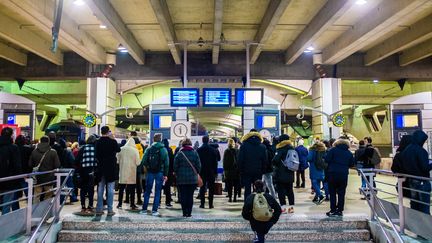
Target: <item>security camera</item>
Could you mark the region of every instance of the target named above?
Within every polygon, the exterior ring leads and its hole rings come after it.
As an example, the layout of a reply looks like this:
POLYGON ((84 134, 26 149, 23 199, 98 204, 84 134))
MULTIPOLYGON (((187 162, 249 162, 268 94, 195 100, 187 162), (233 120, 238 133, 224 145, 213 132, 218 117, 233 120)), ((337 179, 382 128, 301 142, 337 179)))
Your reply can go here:
POLYGON ((201 47, 205 44, 205 43, 202 37, 200 37, 197 42, 198 46, 201 47))
POLYGON ((296 117, 297 119, 301 119, 301 114, 297 114, 296 117))

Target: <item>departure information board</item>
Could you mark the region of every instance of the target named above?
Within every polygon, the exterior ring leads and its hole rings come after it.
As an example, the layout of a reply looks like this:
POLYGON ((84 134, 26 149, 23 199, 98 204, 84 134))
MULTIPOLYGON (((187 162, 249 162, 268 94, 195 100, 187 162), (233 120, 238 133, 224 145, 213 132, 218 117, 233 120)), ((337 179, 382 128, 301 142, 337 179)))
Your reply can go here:
POLYGON ((203 91, 203 104, 204 106, 223 107, 229 107, 231 104, 231 89, 229 88, 204 88, 203 91))
POLYGON ((191 107, 195 107, 199 105, 199 89, 191 88, 171 88, 171 93, 170 98, 171 102, 171 106, 191 107))

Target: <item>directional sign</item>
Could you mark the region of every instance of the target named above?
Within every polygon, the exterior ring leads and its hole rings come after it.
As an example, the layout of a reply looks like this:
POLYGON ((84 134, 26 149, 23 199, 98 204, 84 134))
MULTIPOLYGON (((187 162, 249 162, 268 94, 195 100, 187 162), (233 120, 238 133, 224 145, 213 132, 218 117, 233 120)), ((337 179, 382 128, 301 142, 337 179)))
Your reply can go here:
POLYGON ((191 123, 187 121, 173 121, 171 124, 171 139, 182 139, 186 137, 189 137, 190 139, 191 133, 191 123))

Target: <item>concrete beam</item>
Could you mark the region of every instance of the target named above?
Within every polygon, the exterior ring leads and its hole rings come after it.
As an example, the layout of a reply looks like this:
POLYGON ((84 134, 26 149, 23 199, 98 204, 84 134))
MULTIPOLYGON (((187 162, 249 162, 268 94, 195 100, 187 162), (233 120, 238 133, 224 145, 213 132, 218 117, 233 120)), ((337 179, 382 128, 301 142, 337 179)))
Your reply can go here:
POLYGON ((324 64, 336 64, 354 53, 358 51, 377 39, 391 31, 398 25, 403 23, 405 19, 405 15, 409 14, 430 0, 383 0, 378 6, 373 9, 363 18, 356 23, 351 29, 347 31, 330 45, 324 49, 322 55, 324 64))
POLYGON ((407 50, 403 51, 399 58, 399 62, 400 66, 406 66, 413 63, 426 58, 432 56, 432 39, 429 40, 424 42, 407 50))
POLYGON ((141 47, 133 35, 126 26, 121 18, 109 1, 103 0, 89 0, 85 2, 88 3, 87 4, 98 19, 105 25, 106 25, 113 35, 123 46, 127 48, 128 52, 137 62, 139 64, 144 65, 144 58, 143 51, 141 47))
POLYGON ((365 65, 371 65, 391 55, 411 47, 432 38, 432 15, 429 16, 417 22, 408 28, 398 33, 387 40, 376 46, 367 51, 365 58, 365 65))
MULTIPOLYGON (((264 15, 257 33, 255 37, 255 41, 263 45, 270 37, 272 33, 289 4, 292 0, 271 0, 264 15)), ((250 64, 254 64, 258 58, 262 50, 262 45, 253 45, 251 47, 250 64)))
POLYGON ((57 65, 63 65, 63 54, 59 51, 53 54, 50 50, 50 44, 40 37, 27 29, 21 28, 20 24, 9 18, 4 15, 0 15, 0 37, 25 49, 57 65))
POLYGON ((26 54, 19 51, 14 48, 10 47, 9 46, 5 44, 0 42, 0 57, 10 61, 14 63, 22 66, 26 66, 27 64, 27 56, 26 54))
MULTIPOLYGON (((94 64, 106 64, 106 53, 103 47, 96 42, 91 36, 84 31, 80 29, 78 24, 65 13, 63 11, 61 22, 59 41, 67 47, 81 56, 85 59, 94 64)), ((5 0, 0 2, 0 5, 3 5, 19 15, 46 33, 51 35, 51 30, 53 23, 52 16, 45 15, 46 12, 50 14, 54 12, 54 4, 46 1, 42 5, 40 1, 24 0, 5 0)))
POLYGON ((286 64, 292 64, 303 52, 307 48, 312 45, 315 40, 325 31, 329 29, 342 15, 345 12, 353 5, 353 1, 339 0, 330 0, 324 6, 289 47, 286 52, 286 58, 285 60, 286 64))
POLYGON ((213 43, 215 43, 215 45, 213 45, 212 54, 212 64, 218 64, 219 55, 220 47, 220 37, 222 32, 223 16, 223 0, 215 0, 214 11, 214 17, 213 38, 213 43))
POLYGON ((151 5, 154 11, 160 25, 162 31, 168 43, 168 46, 176 64, 181 64, 181 58, 179 46, 174 44, 177 43, 177 39, 172 21, 167 4, 166 0, 150 0, 151 5))

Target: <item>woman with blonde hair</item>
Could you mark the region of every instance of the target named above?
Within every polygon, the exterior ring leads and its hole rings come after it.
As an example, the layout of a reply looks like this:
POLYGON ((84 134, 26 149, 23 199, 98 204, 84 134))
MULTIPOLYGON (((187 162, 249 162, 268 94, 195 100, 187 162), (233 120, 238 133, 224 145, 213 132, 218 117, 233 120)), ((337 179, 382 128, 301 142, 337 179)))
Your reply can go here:
POLYGON ((234 140, 230 138, 228 141, 228 148, 224 151, 223 160, 224 177, 228 193, 229 202, 237 202, 237 195, 241 193, 238 192, 241 190, 240 181, 240 174, 237 163, 237 158, 238 150, 235 145, 236 145, 234 140), (233 190, 234 188, 234 200, 232 200, 233 190))

